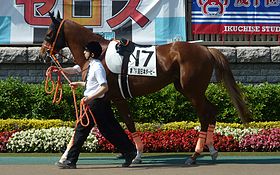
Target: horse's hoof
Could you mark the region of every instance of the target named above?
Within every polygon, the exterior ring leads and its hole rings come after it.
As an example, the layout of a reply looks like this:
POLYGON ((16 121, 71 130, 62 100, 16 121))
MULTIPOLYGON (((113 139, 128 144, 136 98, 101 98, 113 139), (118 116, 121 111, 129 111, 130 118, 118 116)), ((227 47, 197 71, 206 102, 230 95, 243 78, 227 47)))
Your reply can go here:
POLYGON ((189 158, 185 161, 185 165, 189 166, 194 165, 196 164, 196 160, 192 159, 193 158, 189 158))
POLYGON ((141 158, 139 158, 135 157, 137 158, 133 159, 132 163, 135 164, 141 164, 142 162, 141 158))
POLYGON ((212 161, 213 159, 215 161, 217 159, 218 155, 218 151, 215 151, 215 152, 211 154, 212 161))

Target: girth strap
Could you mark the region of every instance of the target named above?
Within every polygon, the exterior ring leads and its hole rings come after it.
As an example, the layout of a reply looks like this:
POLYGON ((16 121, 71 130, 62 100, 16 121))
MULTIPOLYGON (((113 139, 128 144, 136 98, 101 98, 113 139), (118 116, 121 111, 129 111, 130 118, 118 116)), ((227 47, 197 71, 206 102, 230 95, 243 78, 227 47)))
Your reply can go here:
POLYGON ((123 56, 122 64, 121 69, 121 74, 118 75, 118 81, 121 94, 124 99, 128 98, 132 98, 132 97, 129 86, 128 77, 128 65, 130 56, 133 52, 135 48, 135 44, 130 41, 125 39, 121 39, 119 43, 116 46, 117 53, 118 53, 123 56))
POLYGON ((130 98, 134 97, 131 95, 128 79, 128 75, 126 75, 118 74, 118 82, 121 94, 124 99, 130 98))

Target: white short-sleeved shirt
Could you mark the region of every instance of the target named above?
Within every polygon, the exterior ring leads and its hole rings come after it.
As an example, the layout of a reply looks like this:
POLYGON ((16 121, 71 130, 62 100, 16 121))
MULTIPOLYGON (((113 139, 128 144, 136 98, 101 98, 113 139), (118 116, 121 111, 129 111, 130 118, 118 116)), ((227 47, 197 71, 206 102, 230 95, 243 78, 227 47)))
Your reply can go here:
POLYGON ((80 73, 81 71, 81 69, 79 65, 75 65, 74 64, 73 69, 75 69, 77 73, 80 73))
MULTIPOLYGON (((100 60, 94 59, 90 59, 89 68, 86 83, 86 89, 84 92, 84 96, 86 97, 95 93, 99 89, 102 84, 107 84, 106 75, 105 69, 104 68, 100 60)), ((103 95, 99 97, 97 98, 101 98, 105 96, 103 95)))

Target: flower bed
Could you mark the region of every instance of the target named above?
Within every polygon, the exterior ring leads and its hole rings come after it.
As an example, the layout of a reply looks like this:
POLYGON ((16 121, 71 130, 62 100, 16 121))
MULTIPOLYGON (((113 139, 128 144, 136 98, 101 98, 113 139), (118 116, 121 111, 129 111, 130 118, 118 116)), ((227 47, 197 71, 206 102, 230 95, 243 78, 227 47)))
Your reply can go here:
POLYGON ((12 135, 12 134, 16 132, 17 131, 7 131, 5 132, 0 132, 0 152, 6 152, 7 148, 6 147, 9 139, 12 135))
MULTIPOLYGON (((12 152, 58 152, 65 148, 70 140, 74 132, 73 128, 60 127, 62 128, 39 129, 29 129, 31 130, 17 132, 12 135, 8 141, 7 146, 7 151, 12 152)), ((95 152, 97 148, 97 143, 98 141, 95 136, 91 134, 83 146, 83 151, 88 152, 95 152)))
MULTIPOLYGON (((1 132, 1 152, 58 152, 67 145, 73 133, 73 128, 69 128, 61 127, 62 128, 38 129, 33 129, 25 131, 15 132, 1 132)), ((264 130, 248 128, 246 129, 239 129, 227 127, 224 128, 218 127, 215 132, 214 137, 214 147, 219 151, 227 152, 246 151, 280 151, 280 128, 270 129, 264 130)), ((198 136, 199 128, 184 130, 163 130, 139 132, 141 138, 143 142, 145 152, 194 152, 196 142, 198 136)), ((113 145, 108 142, 99 132, 97 129, 93 129, 93 134, 90 134, 83 147, 83 152, 114 152, 116 151, 113 145)), ((132 140, 131 134, 127 131, 126 132, 132 140)), ((208 151, 206 147, 204 151, 208 151)))
POLYGON ((261 130, 256 134, 248 135, 244 136, 239 145, 239 146, 242 150, 243 151, 270 151, 268 152, 276 151, 280 151, 280 128, 274 128, 276 129, 261 130))

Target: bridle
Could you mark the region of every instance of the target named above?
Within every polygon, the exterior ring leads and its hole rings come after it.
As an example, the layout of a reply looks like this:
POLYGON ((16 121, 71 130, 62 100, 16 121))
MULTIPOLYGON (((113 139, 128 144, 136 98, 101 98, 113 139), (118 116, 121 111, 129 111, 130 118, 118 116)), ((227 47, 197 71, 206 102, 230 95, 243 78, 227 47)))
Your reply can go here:
MULTIPOLYGON (((58 69, 62 69, 62 67, 60 63, 58 58, 55 56, 57 55, 61 56, 63 58, 68 59, 68 58, 55 49, 58 43, 64 43, 63 46, 64 47, 68 46, 67 41, 66 43, 63 29, 65 21, 65 19, 63 19, 60 23, 60 24, 56 32, 56 34, 54 39, 50 46, 45 44, 41 46, 47 49, 46 53, 46 57, 50 58, 58 69)), ((45 37, 45 41, 47 41, 49 43, 47 40, 53 40, 51 39, 46 39, 45 37)), ((70 83, 69 79, 66 76, 67 81, 70 83)), ((83 72, 87 70, 87 68, 81 71, 82 72, 83 72)))
MULTIPOLYGON (((55 93, 54 94, 53 103, 60 103, 62 96, 62 90, 61 75, 63 75, 68 82, 68 83, 72 83, 71 82, 67 76, 63 73, 61 64, 59 62, 56 56, 54 55, 58 52, 55 51, 55 47, 65 20, 62 20, 59 26, 54 39, 51 45, 52 46, 44 44, 43 47, 44 47, 48 50, 46 51, 47 57, 48 57, 52 60, 55 65, 56 66, 51 66, 47 69, 46 73, 45 90, 47 94, 52 94, 54 91, 55 93), (52 73, 56 73, 57 75, 57 79, 56 88, 54 84, 55 84, 52 78, 52 73), (49 87, 49 81, 51 81, 51 90, 49 87), (57 95, 59 92, 59 98, 58 95, 57 95), (55 92, 54 90, 55 88, 55 92)), ((47 38, 44 39, 49 43, 48 41, 50 41, 53 39, 45 37, 47 38)))
MULTIPOLYGON (((48 50, 46 51, 47 57, 48 57, 52 59, 55 64, 58 68, 62 68, 58 60, 55 55, 58 54, 63 57, 66 58, 68 58, 57 51, 55 49, 57 45, 59 38, 63 41, 60 41, 60 43, 66 43, 65 45, 67 45, 67 43, 64 40, 64 36, 63 30, 62 30, 64 25, 65 19, 63 19, 60 23, 60 24, 56 32, 55 38, 54 39, 52 43, 51 42, 51 46, 49 45, 44 44, 43 47, 44 47, 48 50), (61 36, 61 37, 58 36, 62 35, 61 36)), ((46 40, 49 44, 48 40, 49 41, 53 40, 51 39, 46 39, 45 37, 45 42, 46 40)))

